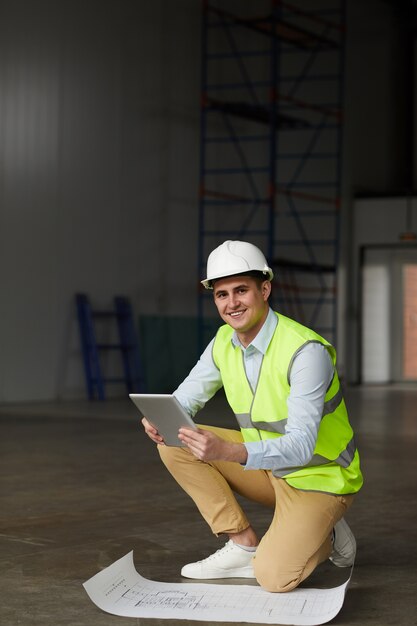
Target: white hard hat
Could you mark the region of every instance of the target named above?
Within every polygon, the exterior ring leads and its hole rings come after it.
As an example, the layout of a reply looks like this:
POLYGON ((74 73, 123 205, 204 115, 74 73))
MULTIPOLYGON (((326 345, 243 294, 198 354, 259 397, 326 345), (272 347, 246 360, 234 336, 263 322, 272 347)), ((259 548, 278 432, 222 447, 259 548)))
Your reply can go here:
POLYGON ((254 245, 248 242, 227 240, 212 251, 208 257, 207 266, 207 278, 201 282, 206 289, 211 289, 213 280, 225 277, 256 271, 265 274, 265 280, 272 280, 273 276, 273 271, 268 265, 263 253, 254 245))

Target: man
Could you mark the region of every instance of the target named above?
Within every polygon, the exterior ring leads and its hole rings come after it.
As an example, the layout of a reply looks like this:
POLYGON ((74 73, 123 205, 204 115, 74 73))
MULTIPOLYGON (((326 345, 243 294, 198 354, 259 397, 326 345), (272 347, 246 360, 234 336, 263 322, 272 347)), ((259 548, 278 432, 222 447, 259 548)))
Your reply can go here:
POLYGON ((164 447, 162 438, 144 417, 143 424, 146 432, 158 447, 163 462, 180 485, 192 498, 214 534, 228 536, 229 540, 224 547, 203 560, 185 565, 181 572, 184 577, 202 579, 234 577, 255 578, 262 587, 271 592, 288 592, 309 576, 318 564, 329 558, 339 567, 353 565, 356 548, 355 539, 343 517, 362 485, 359 459, 335 367, 336 355, 334 348, 315 332, 270 309, 268 302, 273 274, 260 250, 249 242, 225 241, 209 255, 207 266, 207 278, 202 282, 205 287, 213 290, 214 302, 224 322, 194 368, 175 392, 175 396, 192 416, 223 386, 229 403, 236 416, 241 431, 204 426, 195 431, 185 428, 180 429, 179 438, 185 447, 164 447), (234 493, 273 508, 274 514, 268 530, 260 540, 235 497, 234 493))

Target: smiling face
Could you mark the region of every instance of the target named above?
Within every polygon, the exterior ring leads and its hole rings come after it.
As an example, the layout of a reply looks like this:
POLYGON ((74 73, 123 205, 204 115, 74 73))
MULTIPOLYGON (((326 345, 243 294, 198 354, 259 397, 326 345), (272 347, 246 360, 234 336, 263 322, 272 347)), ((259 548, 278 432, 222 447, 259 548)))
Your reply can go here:
POLYGON ((247 346, 255 337, 261 328, 268 314, 269 307, 268 300, 271 290, 271 284, 269 280, 259 281, 252 277, 243 275, 244 276, 233 276, 217 280, 214 285, 213 292, 215 304, 222 319, 235 330, 243 346, 247 346))

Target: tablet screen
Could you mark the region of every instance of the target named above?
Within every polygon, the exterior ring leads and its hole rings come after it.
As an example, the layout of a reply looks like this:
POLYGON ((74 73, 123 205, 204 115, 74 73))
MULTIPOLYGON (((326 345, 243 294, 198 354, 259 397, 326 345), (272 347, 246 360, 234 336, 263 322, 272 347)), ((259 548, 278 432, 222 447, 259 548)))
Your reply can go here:
POLYGON ((172 446, 185 447, 178 438, 178 431, 180 427, 186 426, 190 428, 196 429, 197 427, 191 418, 179 402, 176 397, 171 394, 129 394, 129 396, 139 410, 158 431, 163 438, 166 445, 172 446))

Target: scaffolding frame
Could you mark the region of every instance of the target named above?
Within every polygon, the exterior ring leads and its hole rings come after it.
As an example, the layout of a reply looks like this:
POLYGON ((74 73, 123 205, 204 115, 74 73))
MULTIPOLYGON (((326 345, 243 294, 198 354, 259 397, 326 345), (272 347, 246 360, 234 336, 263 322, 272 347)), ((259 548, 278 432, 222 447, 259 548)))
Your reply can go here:
MULTIPOLYGON (((259 246, 265 253, 276 274, 273 286, 272 305, 282 312, 313 328, 334 344, 337 340, 337 270, 339 258, 343 113, 345 0, 325 0, 311 3, 308 11, 300 0, 265 0, 263 15, 253 16, 254 3, 234 3, 240 14, 228 9, 233 0, 203 0, 202 21, 200 161, 198 264, 199 276, 203 275, 208 253, 226 239, 245 239, 259 246)), ((213 329, 211 295, 201 288, 198 295, 199 350, 205 346, 213 329)))

